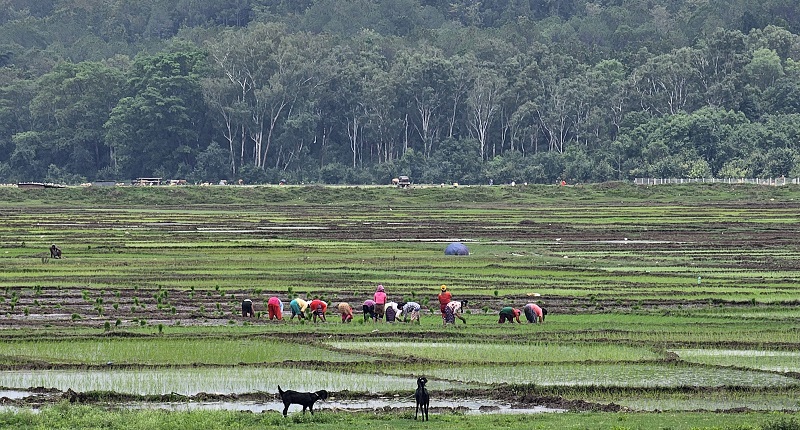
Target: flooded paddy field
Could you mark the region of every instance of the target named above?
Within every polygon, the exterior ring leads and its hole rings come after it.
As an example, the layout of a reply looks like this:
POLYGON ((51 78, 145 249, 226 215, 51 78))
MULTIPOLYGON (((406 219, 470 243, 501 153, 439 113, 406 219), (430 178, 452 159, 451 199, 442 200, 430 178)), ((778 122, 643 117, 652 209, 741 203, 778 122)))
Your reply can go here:
POLYGON ((410 190, 416 195, 392 189, 292 190, 232 189, 202 197, 185 190, 1 190, 3 222, 0 229, 0 398, 7 407, 36 409, 69 401, 111 409, 223 410, 271 413, 280 409, 276 386, 302 391, 329 390, 332 399, 317 406, 328 413, 365 412, 405 415, 412 409, 417 376, 427 376, 435 414, 521 414, 561 411, 798 411, 800 386, 800 228, 800 190, 735 191, 685 191, 678 197, 653 196, 647 189, 520 189, 410 190), (415 301, 421 305, 421 324, 364 321, 360 306, 381 283, 395 302, 415 301), (498 312, 505 305, 520 309, 529 302, 549 309, 544 324, 498 324, 498 312), (298 297, 328 301, 327 323, 290 319, 289 300, 298 297), (443 327, 437 295, 443 283, 457 300, 468 300, 463 322, 443 327), (266 302, 275 295, 284 303, 283 319, 269 321, 266 302), (470 256, 444 256, 444 246, 456 240, 469 246, 470 256), (353 323, 341 324, 336 306, 347 301, 355 311, 353 323), (257 316, 241 317, 241 301, 252 299, 257 316), (46 249, 54 242, 63 249, 64 259, 50 259, 46 249), (717 195, 735 194, 733 201, 717 195), (50 194, 64 191, 72 198, 50 194))

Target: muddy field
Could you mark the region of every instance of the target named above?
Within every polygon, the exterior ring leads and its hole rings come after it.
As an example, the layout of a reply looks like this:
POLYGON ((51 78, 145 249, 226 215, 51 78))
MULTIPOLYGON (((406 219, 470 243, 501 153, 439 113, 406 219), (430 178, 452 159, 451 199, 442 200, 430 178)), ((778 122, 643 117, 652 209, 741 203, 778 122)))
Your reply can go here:
POLYGON ((332 379, 330 411, 369 410, 406 414, 415 375, 431 375, 437 413, 527 413, 592 410, 615 411, 645 409, 636 399, 652 399, 660 410, 796 410, 800 403, 795 393, 800 383, 800 348, 797 282, 800 277, 798 205, 794 199, 679 202, 617 198, 585 199, 578 194, 537 202, 535 197, 480 201, 402 196, 380 201, 349 196, 346 203, 330 202, 305 190, 299 202, 283 196, 276 202, 201 203, 136 205, 123 192, 98 202, 46 204, 9 200, 2 208, 4 223, 0 230, 0 337, 8 346, 0 356, 0 369, 10 381, 27 372, 88 372, 85 378, 100 380, 88 392, 54 384, 0 387, 0 402, 7 407, 37 407, 62 401, 130 407, 174 408, 189 405, 258 411, 272 410, 277 399, 272 384, 241 392, 175 390, 137 393, 104 385, 109 368, 129 372, 193 369, 230 372, 291 370, 337 372, 346 378, 400 378, 401 386, 348 390, 332 379), (387 286, 391 301, 418 301, 423 307, 423 325, 362 322, 359 305, 372 295, 378 282, 387 286), (266 299, 277 295, 285 304, 296 297, 319 297, 331 304, 327 324, 266 320, 266 299), (314 351, 269 358, 249 357, 234 348, 227 359, 204 358, 199 345, 230 341, 313 346, 314 351), (531 353, 506 363, 540 376, 497 381, 498 361, 493 355, 458 358, 458 344, 520 348, 531 353), (690 349, 757 352, 788 352, 771 367, 686 360, 680 351, 690 349), (465 324, 442 328, 436 296, 440 284, 447 284, 456 298, 469 300, 465 324), (335 341, 393 342, 444 345, 442 355, 375 349, 347 351, 331 344, 335 341), (534 301, 550 310, 545 324, 498 325, 497 312, 504 306, 520 307, 534 301), (73 344, 118 342, 142 342, 113 362, 62 351, 73 344), (147 345, 162 342, 186 343, 186 360, 148 356, 147 345), (550 374, 563 366, 582 366, 602 372, 596 380, 564 381, 550 374), (626 357, 623 352, 601 359, 591 351, 578 349, 624 345, 654 356, 644 359, 626 357), (657 382, 625 371, 638 365, 655 375, 676 372, 687 380, 657 382), (334 306, 340 301, 350 303, 356 311, 354 324, 341 324, 334 306), (456 240, 470 246, 471 256, 443 256, 444 246, 456 240), (549 358, 542 345, 576 347, 575 357, 549 358), (258 319, 241 318, 240 302, 247 297, 255 302, 258 319), (63 259, 50 259, 46 249, 55 242, 64 250, 63 259), (455 363, 464 367, 464 380, 444 371, 455 363), (728 385, 696 385, 695 380, 714 380, 717 376, 728 385), (325 356, 350 356, 347 368, 325 356), (774 387, 758 383, 767 377, 780 378, 774 387), (620 373, 608 382, 608 372, 620 373))

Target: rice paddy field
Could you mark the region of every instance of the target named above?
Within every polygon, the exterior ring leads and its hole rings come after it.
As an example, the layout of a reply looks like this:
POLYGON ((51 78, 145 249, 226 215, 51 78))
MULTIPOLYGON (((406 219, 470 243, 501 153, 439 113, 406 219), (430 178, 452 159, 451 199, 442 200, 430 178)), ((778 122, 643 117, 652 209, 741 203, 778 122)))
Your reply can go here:
POLYGON ((0 428, 228 428, 255 427, 330 428, 375 426, 389 428, 572 428, 772 429, 800 427, 800 188, 721 184, 642 187, 616 183, 580 186, 413 187, 125 187, 28 190, 0 187, 0 428), (382 283, 391 301, 421 303, 420 323, 364 321, 360 307, 382 283), (289 418, 281 417, 277 385, 289 390, 331 392, 313 417, 292 405, 289 418), (498 312, 505 305, 520 309, 529 302, 548 309, 544 324, 498 323, 498 312), (289 300, 320 298, 328 303, 327 322, 290 319, 289 300), (436 296, 444 283, 457 300, 468 300, 461 323, 443 326, 436 296), (415 423, 413 396, 417 376, 427 376, 432 399, 431 423, 415 423), (267 319, 267 300, 276 295, 284 304, 283 321, 267 319), (357 313, 352 323, 341 323, 336 306, 347 301, 357 313), (465 243, 469 256, 445 256, 444 249, 451 242, 465 243), (241 301, 253 300, 256 318, 241 317, 241 301), (51 243, 63 249, 62 259, 49 258, 51 243))

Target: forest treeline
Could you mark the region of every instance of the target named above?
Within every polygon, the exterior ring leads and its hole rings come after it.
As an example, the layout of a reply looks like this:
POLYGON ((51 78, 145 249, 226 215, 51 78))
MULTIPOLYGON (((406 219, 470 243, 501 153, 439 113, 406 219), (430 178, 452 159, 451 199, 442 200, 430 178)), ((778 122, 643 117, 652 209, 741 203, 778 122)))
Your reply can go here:
POLYGON ((77 183, 101 179, 125 180, 137 177, 183 178, 192 182, 243 181, 250 183, 387 183, 399 174, 426 183, 583 182, 626 180, 635 177, 800 177, 800 2, 789 0, 595 0, 0 0, 0 182, 31 181, 77 183))

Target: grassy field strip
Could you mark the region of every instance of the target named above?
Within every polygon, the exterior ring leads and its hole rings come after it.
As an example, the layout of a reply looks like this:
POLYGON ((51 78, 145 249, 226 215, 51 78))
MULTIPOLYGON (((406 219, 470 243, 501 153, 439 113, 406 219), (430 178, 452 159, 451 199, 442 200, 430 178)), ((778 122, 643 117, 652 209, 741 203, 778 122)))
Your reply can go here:
POLYGON ((479 362, 518 363, 588 361, 631 361, 656 360, 664 357, 644 348, 597 344, 591 345, 580 344, 566 345, 542 343, 510 344, 435 342, 365 341, 360 342, 327 342, 327 344, 344 351, 360 352, 379 351, 385 354, 395 355, 402 358, 411 357, 462 363, 479 362))
MULTIPOLYGON (((312 391, 323 389, 330 391, 341 391, 345 390, 377 393, 386 391, 388 386, 398 390, 413 390, 416 386, 416 377, 364 374, 298 369, 247 367, 216 367, 212 368, 175 368, 128 370, 119 369, 99 370, 48 370, 26 371, 0 371, 0 387, 23 389, 34 387, 54 388, 63 391, 71 389, 78 392, 95 391, 106 391, 142 395, 154 395, 174 393, 189 395, 200 393, 234 394, 261 392, 276 393, 278 383, 284 389, 292 389, 300 391, 312 391)), ((435 390, 470 387, 445 381, 430 381, 428 388, 435 390)))
POLYGON ((800 351, 743 350, 725 349, 677 349, 672 351, 685 361, 711 365, 758 369, 767 371, 800 373, 800 351))
POLYGON ((346 362, 361 361, 370 361, 374 358, 353 353, 336 353, 320 348, 295 342, 285 342, 260 339, 239 339, 235 340, 215 339, 129 339, 52 341, 4 342, 0 343, 0 355, 17 357, 23 360, 38 360, 50 363, 73 364, 103 364, 110 362, 117 364, 180 365, 197 364, 232 365, 242 363, 260 363, 281 362, 287 360, 296 360, 300 357, 308 361, 346 362))
POLYGON ((220 430, 250 428, 312 428, 316 430, 336 430, 365 426, 401 430, 425 428, 432 430, 470 429, 501 430, 513 429, 614 430, 643 429, 705 430, 735 429, 740 430, 771 429, 795 429, 798 421, 795 414, 784 414, 772 412, 748 413, 667 412, 655 414, 608 413, 590 412, 523 415, 489 414, 475 415, 453 414, 431 414, 431 421, 421 424, 413 419, 413 412, 379 416, 374 413, 337 413, 321 412, 314 416, 295 414, 287 420, 278 412, 258 413, 224 410, 210 410, 166 413, 160 410, 119 410, 109 411, 96 407, 62 404, 35 411, 7 412, 0 413, 0 424, 17 429, 87 428, 101 424, 132 430, 149 430, 158 426, 179 429, 211 429, 220 430))
POLYGON ((669 393, 639 394, 632 396, 616 393, 605 396, 590 396, 584 397, 600 403, 611 402, 639 411, 668 411, 723 410, 748 409, 756 411, 800 411, 800 395, 795 391, 786 391, 779 393, 757 393, 722 391, 707 391, 700 393, 669 393))
MULTIPOLYGON (((500 384, 504 383, 529 384, 544 386, 585 386, 654 388, 659 387, 724 387, 728 386, 765 387, 796 387, 800 390, 800 380, 770 373, 722 368, 647 363, 643 364, 624 363, 620 364, 574 364, 565 363, 554 365, 534 365, 450 366, 425 369, 426 374, 436 378, 467 383, 486 384, 500 384)), ((407 374, 410 370, 422 371, 414 367, 401 370, 390 370, 386 373, 407 374)))

